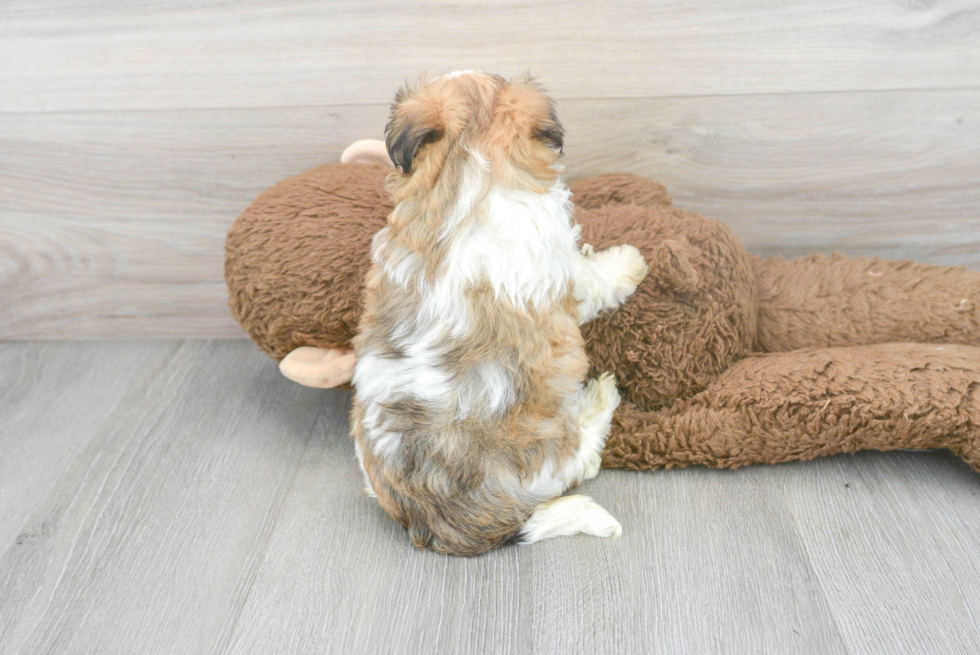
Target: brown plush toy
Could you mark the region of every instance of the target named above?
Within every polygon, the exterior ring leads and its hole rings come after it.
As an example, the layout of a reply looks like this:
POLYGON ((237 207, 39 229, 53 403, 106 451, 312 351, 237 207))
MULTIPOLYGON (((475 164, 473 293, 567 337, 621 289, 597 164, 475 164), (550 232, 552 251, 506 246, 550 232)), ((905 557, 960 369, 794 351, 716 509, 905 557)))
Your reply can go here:
MULTIPOLYGON (((582 327, 593 371, 615 373, 623 398, 602 458, 604 468, 650 469, 698 464, 731 468, 758 463, 774 463, 865 450, 948 448, 980 471, 980 272, 901 261, 815 256, 789 261, 750 256, 724 225, 674 207, 663 186, 631 175, 607 175, 571 184, 584 241, 599 249, 624 242, 637 246, 650 264, 649 275, 623 307, 582 327)), ((349 346, 360 316, 362 282, 369 265, 370 242, 392 209, 382 184, 391 169, 381 163, 342 163, 323 166, 283 181, 261 195, 236 221, 227 239, 226 278, 234 315, 249 334, 295 380, 313 386, 337 386, 349 381, 354 361, 349 346)), ((360 160, 384 160, 383 147, 368 143, 353 147, 360 160)))

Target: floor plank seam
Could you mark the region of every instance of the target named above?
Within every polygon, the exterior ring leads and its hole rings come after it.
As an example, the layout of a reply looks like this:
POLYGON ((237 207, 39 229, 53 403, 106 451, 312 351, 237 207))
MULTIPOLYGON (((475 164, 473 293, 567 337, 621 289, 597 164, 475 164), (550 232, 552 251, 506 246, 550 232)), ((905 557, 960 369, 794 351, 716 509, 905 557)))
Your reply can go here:
POLYGON ((324 410, 325 402, 320 402, 317 409, 304 445, 303 451, 298 458, 294 469, 288 483, 284 488, 276 510, 275 518, 271 521, 270 528, 267 534, 262 555, 255 563, 254 570, 234 617, 233 621, 229 623, 226 633, 219 636, 212 651, 216 655, 228 655, 236 634, 240 620, 253 590, 256 580, 268 557, 272 539, 281 520, 288 500, 294 487, 296 478, 302 466, 306 454, 316 433, 320 418, 324 410))
MULTIPOLYGON (((960 596, 964 600, 963 604, 975 634, 980 635, 980 626, 977 622, 976 617, 971 606, 966 600, 969 596, 964 589, 959 577, 955 575, 947 559, 943 558, 942 563, 946 572, 953 581, 960 596)), ((949 551, 953 551, 953 544, 947 539, 945 534, 939 533, 937 536, 941 537, 943 546, 949 551)), ((959 465, 964 462, 957 457, 953 465, 959 465)), ((928 452, 926 451, 908 450, 904 452, 928 452)), ((920 470, 928 470, 925 466, 919 465, 920 470)))
MULTIPOLYGON (((143 441, 152 431, 151 427, 138 431, 140 445, 130 456, 107 498, 104 495, 107 484, 126 454, 126 449, 122 449, 112 465, 108 469, 94 497, 92 506, 87 510, 71 540, 71 546, 65 558, 57 579, 52 586, 47 603, 48 609, 55 603, 55 596, 61 587, 65 576, 68 571, 80 541, 79 537, 85 530, 93 511, 101 501, 102 507, 91 525, 98 525, 109 505, 109 499, 115 497, 130 468, 140 459, 139 455, 143 452, 143 441)), ((181 341, 172 354, 161 365, 159 370, 171 370, 171 377, 163 384, 163 388, 170 388, 172 381, 179 373, 183 378, 181 385, 189 376, 190 368, 185 369, 166 365, 174 360, 183 347, 184 341, 181 341)), ((43 612, 39 613, 39 619, 29 634, 34 634, 47 614, 47 609, 43 612)), ((49 630, 42 645, 46 645, 55 634, 49 630)), ((182 388, 178 384, 173 394, 173 398, 179 395, 176 389, 182 388)), ((26 642, 17 650, 17 655, 21 654, 26 642)), ((82 484, 87 479, 88 473, 83 477, 82 484)), ((142 425, 141 419, 138 426, 142 425)), ((128 438, 134 439, 135 435, 128 438)))
MULTIPOLYGON (((71 470, 72 466, 68 466, 53 482, 50 488, 37 504, 38 508, 45 507, 52 496, 56 495, 61 483, 71 470)), ((16 531, 17 535, 0 553, 0 562, 4 559, 12 548, 17 545, 17 539, 26 532, 28 528, 35 518, 35 514, 29 514, 16 531)), ((179 348, 175 348, 173 353, 151 373, 155 375, 168 368, 168 364, 173 360, 179 348)), ((94 433, 84 445, 79 447, 76 457, 80 457, 100 434, 94 433)), ((58 339, 49 341, 40 342, 36 340, 4 341, 0 339, 0 343, 55 343, 67 341, 63 339, 58 339)), ((109 421, 119 408, 124 408, 125 397, 113 412, 109 413, 105 418, 109 421)))
POLYGON ((787 499, 786 482, 782 486, 782 496, 783 504, 790 518, 794 530, 795 540, 804 555, 807 569, 820 590, 820 594, 839 640, 848 655, 855 655, 847 643, 830 599, 827 594, 824 582, 820 577, 814 565, 810 551, 799 527, 796 515, 787 499))

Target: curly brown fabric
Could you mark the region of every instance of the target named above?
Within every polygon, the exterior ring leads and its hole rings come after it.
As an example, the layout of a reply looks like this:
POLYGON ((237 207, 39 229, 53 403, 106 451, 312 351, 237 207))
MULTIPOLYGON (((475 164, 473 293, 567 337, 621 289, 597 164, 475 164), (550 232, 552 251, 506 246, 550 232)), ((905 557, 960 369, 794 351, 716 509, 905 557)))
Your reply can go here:
POLYGON ((225 271, 232 313, 253 340, 277 361, 299 346, 348 347, 361 315, 361 285, 370 264, 368 256, 372 236, 385 225, 392 207, 382 184, 390 169, 380 164, 329 164, 286 179, 260 195, 233 225, 227 237, 225 271))
MULTIPOLYGON (((812 256, 791 261, 751 257, 723 224, 676 208, 662 185, 630 175, 605 175, 572 184, 584 240, 599 249, 621 243, 637 245, 650 264, 650 275, 622 307, 583 327, 593 370, 616 373, 623 396, 603 458, 604 467, 650 469, 692 465, 733 468, 756 463, 775 463, 867 449, 948 448, 980 471, 980 272, 880 259, 812 256)), ((252 338, 277 361, 298 346, 349 347, 361 311, 360 294, 372 235, 383 226, 391 207, 382 187, 388 169, 380 165, 330 164, 286 180, 260 196, 238 219, 228 235, 226 270, 232 312, 252 338)))
POLYGON ((968 346, 889 343, 881 345, 801 350, 748 357, 734 364, 703 392, 659 412, 645 412, 632 403, 623 403, 614 418, 614 427, 603 456, 604 467, 640 469, 670 468, 695 464, 733 469, 750 464, 802 460, 858 450, 925 449, 948 448, 980 471, 980 358, 976 348, 968 346))

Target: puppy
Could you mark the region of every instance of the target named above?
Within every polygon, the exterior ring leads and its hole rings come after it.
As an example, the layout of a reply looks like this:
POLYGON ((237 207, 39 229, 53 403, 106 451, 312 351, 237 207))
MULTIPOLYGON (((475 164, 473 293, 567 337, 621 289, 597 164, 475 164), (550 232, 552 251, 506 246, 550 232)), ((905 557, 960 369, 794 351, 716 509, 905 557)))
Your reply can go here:
POLYGON ((364 313, 356 340, 355 397, 350 424, 370 494, 408 531, 414 546, 469 557, 506 544, 579 533, 619 537, 620 523, 587 497, 561 494, 598 473, 601 453, 619 397, 611 374, 583 383, 588 370, 579 325, 604 310, 620 306, 646 274, 646 264, 637 249, 625 245, 597 253, 577 245, 579 229, 571 223, 570 193, 561 178, 562 129, 551 101, 530 78, 508 82, 497 75, 463 71, 399 90, 385 134, 388 153, 399 170, 387 180, 395 206, 386 227, 374 237, 364 313))

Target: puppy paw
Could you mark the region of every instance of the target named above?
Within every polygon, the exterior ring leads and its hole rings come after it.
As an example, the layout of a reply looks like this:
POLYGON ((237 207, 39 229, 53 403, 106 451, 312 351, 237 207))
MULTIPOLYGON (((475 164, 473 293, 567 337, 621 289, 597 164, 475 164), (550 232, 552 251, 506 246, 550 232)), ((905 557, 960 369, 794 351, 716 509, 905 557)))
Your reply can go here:
POLYGON ((597 430, 606 432, 614 410, 620 405, 621 398, 617 388, 615 375, 605 372, 598 377, 589 381, 583 391, 582 399, 580 404, 579 425, 584 429, 597 430))
MULTIPOLYGON (((576 281, 576 295, 581 296, 583 300, 591 298, 592 304, 596 306, 592 315, 603 309, 611 309, 619 306, 634 292, 647 273, 648 269, 647 264, 638 249, 630 245, 618 245, 599 252, 583 253, 591 265, 591 277, 576 281)), ((590 317, 590 313, 586 310, 586 319, 590 317)))
POLYGON ((622 525, 609 512, 599 505, 588 499, 587 499, 590 506, 587 511, 587 518, 588 524, 587 528, 582 530, 582 533, 598 537, 609 538, 620 538, 622 535, 622 525))
POLYGON ((597 476, 601 468, 602 457, 601 456, 601 451, 597 451, 593 450, 586 455, 583 462, 581 480, 583 481, 592 479, 597 476))
POLYGON ((601 453, 608 436, 614 411, 619 406, 621 399, 617 389, 615 377, 609 373, 604 373, 598 378, 589 381, 582 393, 579 408, 579 431, 581 443, 578 459, 581 467, 578 481, 595 478, 601 467, 601 453))
POLYGON ((635 247, 630 245, 618 245, 599 253, 604 259, 604 266, 608 267, 615 296, 623 301, 631 295, 646 275, 648 269, 647 264, 639 250, 635 247))

